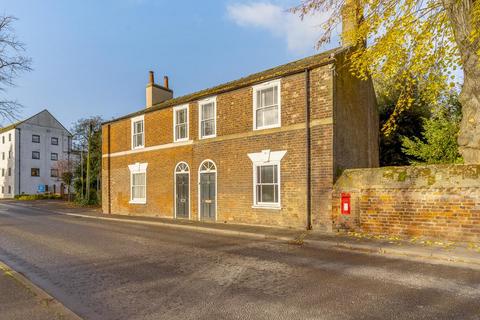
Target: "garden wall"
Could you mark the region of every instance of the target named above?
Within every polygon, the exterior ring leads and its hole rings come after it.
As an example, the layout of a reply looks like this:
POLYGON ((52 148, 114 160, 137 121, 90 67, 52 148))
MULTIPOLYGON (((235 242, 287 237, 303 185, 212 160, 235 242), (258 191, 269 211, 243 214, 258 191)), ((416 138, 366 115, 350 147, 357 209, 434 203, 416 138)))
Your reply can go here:
POLYGON ((462 241, 480 241, 480 165, 430 165, 428 166, 389 167, 380 168, 345 170, 338 179, 334 187, 332 209, 334 229, 350 229, 375 234, 383 234, 407 236, 421 236, 447 240, 462 241), (351 209, 351 214, 342 214, 341 205, 342 192, 346 198, 350 195, 351 209))

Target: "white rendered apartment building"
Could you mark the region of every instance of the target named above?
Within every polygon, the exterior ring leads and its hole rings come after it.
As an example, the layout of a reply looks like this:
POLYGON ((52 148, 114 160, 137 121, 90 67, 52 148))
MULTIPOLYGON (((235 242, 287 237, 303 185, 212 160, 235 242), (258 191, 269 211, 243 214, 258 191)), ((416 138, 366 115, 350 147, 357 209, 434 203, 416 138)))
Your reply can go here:
POLYGON ((72 141, 70 132, 46 109, 29 118, 0 129, 0 198, 11 198, 16 195, 25 194, 52 193, 61 193, 67 191, 60 178, 61 163, 70 160, 71 146, 72 141))

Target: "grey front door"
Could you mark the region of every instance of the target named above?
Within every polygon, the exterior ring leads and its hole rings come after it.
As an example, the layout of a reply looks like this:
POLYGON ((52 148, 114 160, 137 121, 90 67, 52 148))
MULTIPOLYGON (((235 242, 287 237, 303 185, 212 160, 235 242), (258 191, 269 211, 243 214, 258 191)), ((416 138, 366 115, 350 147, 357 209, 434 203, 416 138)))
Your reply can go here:
POLYGON ((201 220, 208 220, 215 221, 216 209, 216 172, 205 172, 200 174, 200 216, 201 220))
POLYGON ((189 173, 177 173, 176 176, 176 218, 189 218, 189 173))

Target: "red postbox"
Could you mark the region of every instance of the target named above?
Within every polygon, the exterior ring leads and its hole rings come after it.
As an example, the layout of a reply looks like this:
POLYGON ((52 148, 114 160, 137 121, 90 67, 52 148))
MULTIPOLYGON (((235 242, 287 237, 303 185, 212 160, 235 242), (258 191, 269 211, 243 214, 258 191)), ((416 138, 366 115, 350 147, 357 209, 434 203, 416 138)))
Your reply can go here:
POLYGON ((349 215, 351 212, 351 197, 349 193, 342 193, 341 196, 341 213, 345 215, 349 215))

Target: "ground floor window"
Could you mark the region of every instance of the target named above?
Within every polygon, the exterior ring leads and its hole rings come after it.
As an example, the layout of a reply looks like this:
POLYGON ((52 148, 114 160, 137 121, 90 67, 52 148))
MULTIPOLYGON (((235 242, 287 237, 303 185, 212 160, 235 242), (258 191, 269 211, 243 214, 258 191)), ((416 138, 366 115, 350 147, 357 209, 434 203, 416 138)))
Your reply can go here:
POLYGON ((40 176, 40 169, 38 168, 31 168, 31 175, 32 177, 36 177, 40 176))
POLYGON ((147 164, 145 163, 141 164, 137 163, 129 166, 131 179, 130 188, 131 197, 130 198, 130 203, 145 204, 146 202, 146 174, 147 164))
POLYGON ((281 185, 280 181, 281 175, 281 167, 280 162, 287 151, 276 151, 272 152, 269 150, 264 150, 261 152, 248 154, 248 155, 252 162, 253 166, 253 207, 272 209, 281 209, 281 185))
POLYGON ((279 180, 278 178, 280 174, 279 171, 280 166, 277 164, 260 165, 262 164, 254 166, 256 167, 255 178, 256 200, 256 205, 270 205, 279 206, 279 180))

